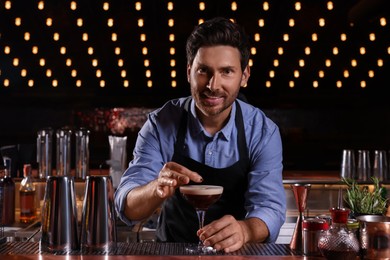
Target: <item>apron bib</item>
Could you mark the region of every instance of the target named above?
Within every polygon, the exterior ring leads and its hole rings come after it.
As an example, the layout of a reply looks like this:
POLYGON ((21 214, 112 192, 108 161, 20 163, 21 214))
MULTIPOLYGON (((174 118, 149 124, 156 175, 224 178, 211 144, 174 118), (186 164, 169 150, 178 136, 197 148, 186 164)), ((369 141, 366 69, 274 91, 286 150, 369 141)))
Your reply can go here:
MULTIPOLYGON (((205 165, 183 155, 184 142, 187 126, 187 115, 191 98, 186 101, 185 107, 185 111, 182 116, 175 146, 174 154, 172 160, 200 174, 203 178, 202 184, 223 186, 224 190, 221 198, 206 211, 204 223, 205 225, 228 214, 233 216, 237 219, 244 219, 246 212, 244 207, 245 199, 244 195, 247 189, 247 175, 249 168, 249 160, 246 142, 243 120, 240 105, 236 101, 236 114, 235 121, 238 131, 238 138, 239 160, 234 164, 225 168, 215 168, 205 165)), ((162 242, 182 242, 197 243, 199 239, 196 234, 199 227, 196 211, 181 195, 179 189, 176 189, 175 195, 168 199, 163 203, 156 232, 157 241, 162 242)), ((189 183, 195 185, 197 183, 189 183)))

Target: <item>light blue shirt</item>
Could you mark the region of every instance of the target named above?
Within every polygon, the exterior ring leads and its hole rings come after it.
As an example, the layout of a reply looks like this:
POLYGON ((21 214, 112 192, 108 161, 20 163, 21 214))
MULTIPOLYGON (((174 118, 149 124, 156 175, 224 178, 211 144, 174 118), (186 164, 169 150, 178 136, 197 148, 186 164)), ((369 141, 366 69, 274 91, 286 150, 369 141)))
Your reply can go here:
MULTIPOLYGON (((245 135, 248 148, 250 164, 250 171, 248 175, 248 188, 245 198, 246 218, 256 217, 265 222, 270 232, 270 236, 267 242, 275 242, 278 236, 281 227, 285 221, 286 209, 286 201, 282 178, 283 165, 282 160, 282 144, 279 129, 276 124, 272 121, 258 108, 239 100, 242 111, 245 131, 245 135)), ((146 122, 139 132, 133 153, 133 158, 123 176, 115 194, 115 203, 119 216, 126 224, 131 225, 137 223, 126 218, 124 214, 124 207, 128 192, 134 188, 148 183, 157 178, 160 171, 165 163, 171 161, 174 151, 174 145, 176 141, 176 136, 184 105, 185 98, 180 98, 168 102, 160 108, 150 113, 146 122)), ((233 105, 229 121, 224 128, 212 136, 206 132, 196 115, 194 102, 191 102, 188 125, 188 130, 186 134, 184 152, 186 156, 214 168, 226 168, 239 160, 239 153, 237 147, 237 130, 235 123, 236 104, 233 105)))

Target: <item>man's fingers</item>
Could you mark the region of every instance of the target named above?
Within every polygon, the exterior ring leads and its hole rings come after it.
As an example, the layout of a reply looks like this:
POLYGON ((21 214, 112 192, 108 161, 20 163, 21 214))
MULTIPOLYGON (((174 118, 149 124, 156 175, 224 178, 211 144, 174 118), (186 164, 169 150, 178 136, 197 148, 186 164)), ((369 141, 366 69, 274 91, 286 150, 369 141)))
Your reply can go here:
POLYGON ((163 170, 165 173, 166 171, 165 176, 169 177, 170 178, 174 178, 181 182, 182 184, 186 184, 191 180, 195 182, 202 182, 203 180, 202 176, 201 176, 197 173, 175 162, 169 162, 164 165, 163 170))

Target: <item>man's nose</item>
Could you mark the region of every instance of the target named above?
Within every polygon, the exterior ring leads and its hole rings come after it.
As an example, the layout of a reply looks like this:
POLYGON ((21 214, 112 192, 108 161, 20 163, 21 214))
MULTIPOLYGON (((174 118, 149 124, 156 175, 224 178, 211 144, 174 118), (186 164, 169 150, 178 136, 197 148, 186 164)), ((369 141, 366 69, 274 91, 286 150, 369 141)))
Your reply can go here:
POLYGON ((217 75, 212 75, 210 79, 209 80, 207 87, 209 89, 212 91, 214 91, 214 90, 219 88, 219 80, 217 75))

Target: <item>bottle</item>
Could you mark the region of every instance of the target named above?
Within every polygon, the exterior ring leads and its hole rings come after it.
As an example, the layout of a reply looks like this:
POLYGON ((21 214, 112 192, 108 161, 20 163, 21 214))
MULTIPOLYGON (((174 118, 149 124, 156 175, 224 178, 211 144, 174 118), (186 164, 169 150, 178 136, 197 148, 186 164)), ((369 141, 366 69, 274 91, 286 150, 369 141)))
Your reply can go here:
POLYGON ((31 175, 31 165, 29 164, 25 164, 23 170, 24 177, 21 182, 19 191, 20 201, 20 222, 23 223, 29 223, 33 222, 36 218, 35 194, 35 186, 33 182, 33 179, 31 175))
POLYGON ((11 175, 11 159, 8 157, 3 157, 5 169, 4 170, 4 175, 0 180, 0 186, 2 190, 4 198, 3 202, 2 215, 2 224, 6 226, 12 225, 15 221, 15 183, 12 178, 11 175))
POLYGON ((330 229, 325 232, 320 238, 318 242, 318 247, 321 253, 326 259, 339 260, 355 260, 359 255, 360 246, 357 238, 355 232, 351 232, 347 227, 347 222, 350 210, 346 208, 332 208, 330 210, 332 217, 332 223, 330 229))

